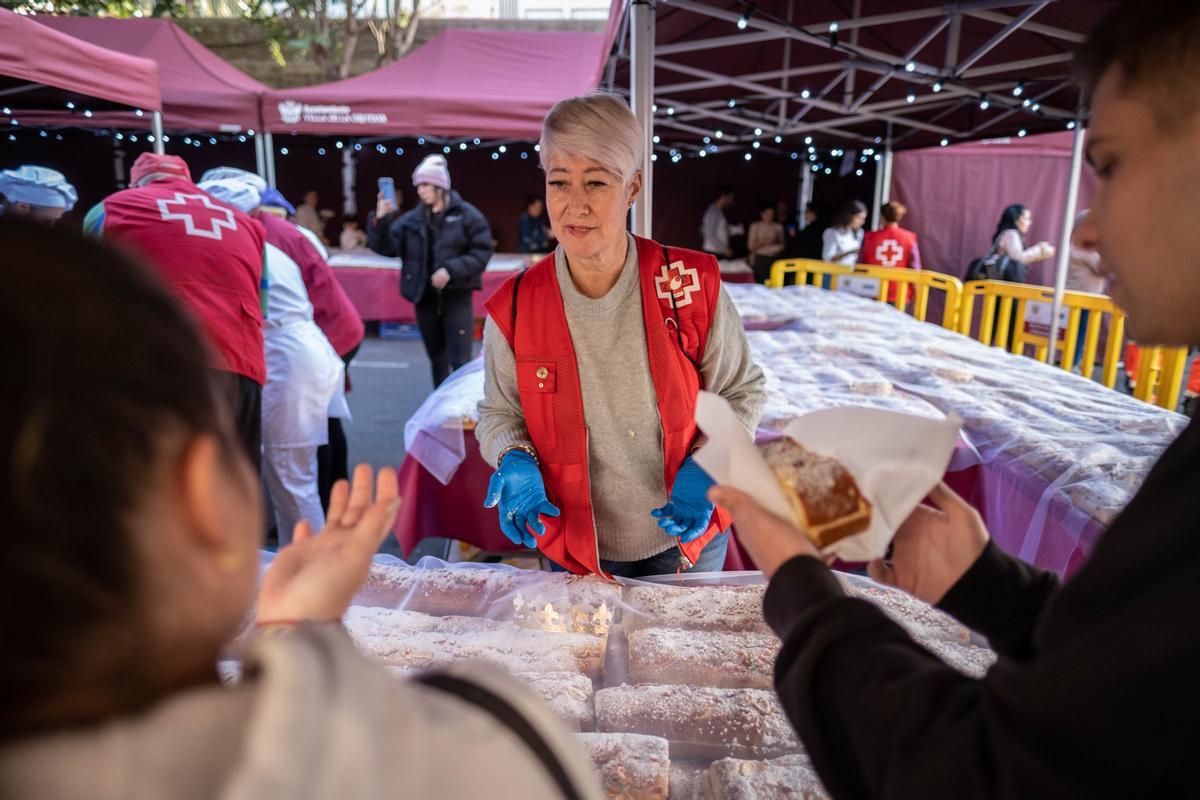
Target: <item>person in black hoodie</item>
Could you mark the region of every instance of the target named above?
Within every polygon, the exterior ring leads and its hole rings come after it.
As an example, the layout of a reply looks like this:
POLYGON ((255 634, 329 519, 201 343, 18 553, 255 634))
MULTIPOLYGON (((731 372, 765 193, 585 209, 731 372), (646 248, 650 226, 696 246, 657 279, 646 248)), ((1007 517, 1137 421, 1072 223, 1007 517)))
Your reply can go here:
POLYGON ((368 247, 381 255, 399 257, 402 263, 400 294, 415 304, 417 321, 431 365, 434 388, 438 387, 450 373, 471 360, 474 323, 472 293, 482 288, 482 275, 493 252, 491 228, 483 214, 451 188, 450 175, 444 158, 440 154, 425 157, 412 175, 421 203, 402 215, 381 196, 377 210, 368 223, 368 247))
MULTIPOLYGON (((945 486, 939 487, 897 532, 889 561, 871 564, 872 576, 938 606, 988 638, 1000 659, 981 680, 967 677, 945 665, 869 603, 848 597, 801 531, 734 490, 716 486, 709 497, 734 515, 739 539, 771 579, 763 604, 766 619, 783 641, 775 672, 776 690, 828 791, 836 798, 1068 798, 1197 796, 1194 762, 1200 751, 1200 528, 1194 493, 1200 485, 1200 421, 1193 420, 1151 471, 1139 492, 1101 538, 1087 563, 1066 583, 999 550, 977 514, 945 486)), ((1183 346, 1200 341, 1200 272, 1192 260, 1200 248, 1200 219, 1192 202, 1200 171, 1200 4, 1190 0, 1141 0, 1120 6, 1092 35, 1078 56, 1082 79, 1093 100, 1087 153, 1100 181, 1079 237, 1097 250, 1117 304, 1128 311, 1132 331, 1142 341, 1183 346), (1154 222, 1170 210, 1181 224, 1163 227, 1154 222)))

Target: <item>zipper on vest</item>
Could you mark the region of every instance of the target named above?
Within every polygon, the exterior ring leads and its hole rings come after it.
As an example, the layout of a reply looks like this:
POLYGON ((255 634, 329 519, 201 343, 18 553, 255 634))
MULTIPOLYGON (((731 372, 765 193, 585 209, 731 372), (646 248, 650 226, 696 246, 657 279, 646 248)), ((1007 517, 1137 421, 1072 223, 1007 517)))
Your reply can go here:
MULTIPOLYGON (((603 572, 600 559, 598 535, 598 529, 595 518, 594 509, 594 501, 591 495, 591 484, 589 479, 588 483, 589 495, 589 502, 595 547, 597 569, 603 572)), ((590 430, 589 426, 585 425, 585 454, 590 471, 590 430)))
MULTIPOLYGON (((689 570, 694 566, 693 562, 687 557, 683 550, 681 541, 677 540, 676 547, 679 552, 680 571, 689 570)), ((660 435, 665 443, 665 430, 661 416, 661 411, 658 406, 656 397, 655 404, 656 414, 658 418, 660 427, 660 435)), ((670 487, 665 487, 665 474, 664 476, 664 486, 667 498, 667 503, 670 503, 670 487)))

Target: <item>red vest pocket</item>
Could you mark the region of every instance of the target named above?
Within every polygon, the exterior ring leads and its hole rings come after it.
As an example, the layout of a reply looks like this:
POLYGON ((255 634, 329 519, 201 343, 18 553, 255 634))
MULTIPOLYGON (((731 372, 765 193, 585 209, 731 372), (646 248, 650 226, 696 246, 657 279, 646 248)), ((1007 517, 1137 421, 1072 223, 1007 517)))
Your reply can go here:
POLYGON ((552 394, 556 392, 556 364, 552 361, 531 360, 516 363, 518 389, 521 394, 530 393, 543 393, 552 394))

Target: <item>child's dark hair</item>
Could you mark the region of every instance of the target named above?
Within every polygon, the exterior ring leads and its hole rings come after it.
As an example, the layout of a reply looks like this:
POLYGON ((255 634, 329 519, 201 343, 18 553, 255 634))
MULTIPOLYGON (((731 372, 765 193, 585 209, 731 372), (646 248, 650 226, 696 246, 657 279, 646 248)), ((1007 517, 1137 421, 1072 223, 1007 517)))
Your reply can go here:
POLYGON ((5 551, 0 563, 0 740, 34 733, 44 708, 82 675, 137 694, 140 678, 127 665, 138 663, 140 606, 139 549, 131 526, 154 477, 164 431, 212 431, 228 443, 227 425, 213 396, 202 338, 193 322, 150 272, 111 249, 61 229, 0 216, 0 251, 5 254, 5 289, 0 294, 0 360, 9 378, 0 399, 0 537, 5 551))

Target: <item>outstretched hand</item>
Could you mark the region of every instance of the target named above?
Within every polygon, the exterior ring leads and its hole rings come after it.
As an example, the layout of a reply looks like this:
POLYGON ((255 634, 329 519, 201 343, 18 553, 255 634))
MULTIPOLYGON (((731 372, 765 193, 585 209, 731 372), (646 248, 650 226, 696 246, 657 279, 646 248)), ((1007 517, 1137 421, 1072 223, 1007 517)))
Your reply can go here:
POLYGON ((738 540, 746 549, 754 562, 769 579, 786 562, 797 556, 804 555, 820 558, 817 548, 805 533, 790 520, 786 520, 769 511, 749 495, 727 486, 715 486, 707 493, 710 500, 730 512, 733 518, 738 540))
POLYGON ((392 526, 400 505, 396 472, 388 467, 379 471, 372 500, 372 469, 361 463, 355 468, 352 487, 344 480, 336 482, 332 488, 325 528, 315 536, 306 520, 295 527, 292 544, 282 549, 268 570, 261 586, 257 606, 257 623, 262 624, 309 621, 335 621, 343 616, 351 600, 366 580, 372 557, 392 526))
POLYGON ((978 512, 944 484, 940 482, 928 496, 934 507, 920 504, 900 528, 892 541, 892 553, 889 561, 875 560, 868 565, 868 573, 874 580, 900 589, 935 606, 981 555, 989 539, 987 530, 978 512))

